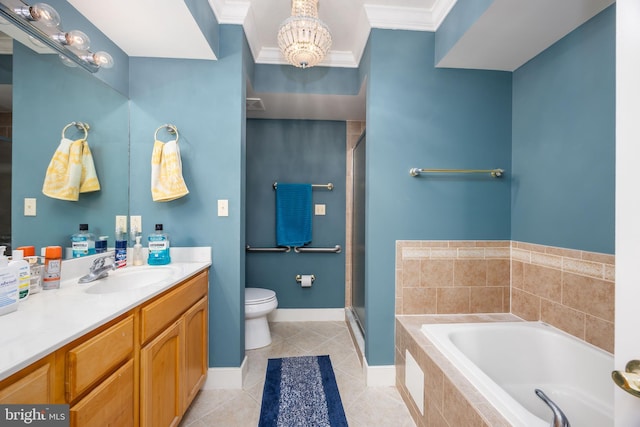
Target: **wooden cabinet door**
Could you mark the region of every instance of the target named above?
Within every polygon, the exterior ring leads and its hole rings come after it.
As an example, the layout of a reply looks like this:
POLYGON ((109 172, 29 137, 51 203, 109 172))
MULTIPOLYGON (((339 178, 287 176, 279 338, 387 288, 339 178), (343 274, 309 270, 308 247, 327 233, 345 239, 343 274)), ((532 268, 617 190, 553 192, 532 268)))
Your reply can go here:
POLYGON ((54 403, 53 394, 54 387, 53 355, 35 364, 0 382, 0 404, 39 404, 54 403))
POLYGON ((134 402, 134 363, 131 359, 101 383, 86 396, 70 409, 70 427, 76 427, 130 427, 135 425, 134 402))
POLYGON ((187 409, 206 379, 208 368, 208 298, 204 297, 184 314, 183 329, 183 334, 185 370, 183 375, 184 395, 183 408, 187 409))
POLYGON ((182 326, 182 321, 178 321, 165 330, 140 351, 141 360, 140 367, 140 426, 145 427, 164 427, 177 425, 182 415, 182 405, 180 380, 183 369, 183 364, 181 354, 182 339, 180 333, 182 326))

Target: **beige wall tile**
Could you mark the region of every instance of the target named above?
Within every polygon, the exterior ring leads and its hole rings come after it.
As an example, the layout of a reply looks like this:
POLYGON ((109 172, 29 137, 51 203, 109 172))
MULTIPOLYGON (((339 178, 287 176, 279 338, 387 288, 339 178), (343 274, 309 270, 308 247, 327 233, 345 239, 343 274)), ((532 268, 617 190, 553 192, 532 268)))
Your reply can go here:
POLYGON ((563 296, 562 300, 563 304, 575 309, 611 322, 614 322, 614 284, 611 282, 570 273, 563 273, 563 296))
POLYGON ((509 260, 510 259, 511 249, 508 247, 487 247, 489 248, 485 248, 485 258, 500 258, 509 260))
POLYGON ((553 268, 560 270, 563 264, 562 262, 563 258, 559 256, 540 253, 536 252, 531 252, 531 263, 553 268))
POLYGON ((521 262, 530 263, 531 261, 531 252, 527 250, 523 250, 518 248, 512 248, 511 251, 511 256, 512 260, 523 261, 521 262))
POLYGON ((445 418, 450 426, 471 427, 482 426, 482 421, 480 417, 465 398, 451 382, 448 378, 444 378, 444 390, 443 413, 445 418))
POLYGON ((519 289, 523 289, 524 285, 524 264, 519 261, 511 261, 511 286, 519 289))
POLYGON ((487 282, 487 262, 484 260, 461 260, 459 259, 454 262, 454 286, 486 286, 487 282))
POLYGON ((442 258, 451 259, 456 259, 457 257, 457 249, 453 248, 431 248, 431 258, 434 259, 442 258))
POLYGON ((585 340, 590 343, 611 353, 614 353, 614 323, 597 318, 592 316, 586 315, 585 340))
POLYGON ((470 312, 470 295, 468 287, 456 287, 452 288, 437 288, 437 314, 461 314, 470 312))
POLYGON ((403 314, 435 314, 437 311, 437 289, 433 288, 405 288, 403 292, 403 314))
POLYGON ((563 270, 569 272, 600 278, 604 278, 604 268, 603 264, 587 261, 578 260, 571 258, 563 258, 563 270))
POLYGON ((561 302, 562 282, 562 273, 560 270, 529 264, 524 264, 524 282, 523 289, 528 292, 543 298, 558 302, 561 302))
POLYGON ((525 320, 535 321, 540 319, 540 298, 534 295, 515 288, 511 288, 511 312, 525 320))
POLYGON ((444 287, 453 286, 454 268, 454 264, 453 260, 438 259, 434 260, 424 260, 421 262, 420 285, 424 287, 444 287))
POLYGON ((406 288, 409 287, 420 287, 420 260, 406 260, 402 262, 402 286, 406 288))
POLYGON ((496 313, 503 312, 504 309, 503 304, 503 287, 472 287, 469 289, 470 295, 470 313, 496 313))
POLYGON ((483 248, 478 248, 474 247, 472 248, 460 247, 462 248, 458 248, 458 258, 473 258, 484 259, 485 257, 485 249, 483 248))
POLYGON ((557 303, 556 303, 543 299, 541 301, 541 315, 540 320, 550 324, 572 335, 581 339, 584 339, 585 335, 585 314, 557 303))
POLYGON ((582 259, 586 261, 591 261, 605 264, 614 265, 615 263, 615 255, 599 253, 589 252, 582 252, 582 259))
POLYGON ((487 286, 508 286, 511 280, 510 267, 510 261, 503 259, 490 259, 486 261, 487 267, 487 286))

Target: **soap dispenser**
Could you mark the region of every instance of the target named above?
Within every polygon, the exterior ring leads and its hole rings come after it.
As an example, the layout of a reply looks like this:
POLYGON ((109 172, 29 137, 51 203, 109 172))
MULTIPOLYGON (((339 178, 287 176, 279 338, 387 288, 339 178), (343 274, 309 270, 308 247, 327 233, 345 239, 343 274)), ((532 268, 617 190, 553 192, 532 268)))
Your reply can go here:
POLYGON ((7 258, 4 254, 6 247, 4 246, 0 246, 0 316, 17 310, 18 306, 18 280, 13 269, 9 267, 7 258))
POLYGON ((142 246, 140 242, 142 236, 138 235, 134 237, 136 242, 133 247, 133 261, 132 261, 134 266, 139 266, 144 264, 143 252, 142 251, 142 246))

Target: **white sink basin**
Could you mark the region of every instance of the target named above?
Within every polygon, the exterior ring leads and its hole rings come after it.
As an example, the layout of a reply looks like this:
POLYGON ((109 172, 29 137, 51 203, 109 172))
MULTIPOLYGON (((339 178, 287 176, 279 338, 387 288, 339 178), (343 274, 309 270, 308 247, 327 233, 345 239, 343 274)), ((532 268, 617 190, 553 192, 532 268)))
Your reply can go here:
POLYGON ((150 286, 169 279, 176 277, 179 272, 177 268, 166 266, 145 266, 143 267, 130 267, 120 270, 110 272, 108 277, 101 279, 89 284, 90 287, 84 291, 92 294, 101 294, 123 292, 150 286))

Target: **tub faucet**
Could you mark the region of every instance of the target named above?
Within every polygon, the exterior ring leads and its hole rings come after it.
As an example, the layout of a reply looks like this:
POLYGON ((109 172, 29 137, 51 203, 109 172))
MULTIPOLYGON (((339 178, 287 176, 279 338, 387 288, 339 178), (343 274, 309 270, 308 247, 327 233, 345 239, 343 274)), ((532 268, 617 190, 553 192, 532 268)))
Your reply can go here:
POLYGON ((539 389, 535 389, 535 392, 538 397, 543 400, 545 404, 547 404, 553 413, 553 419, 549 427, 571 427, 568 419, 558 405, 549 398, 543 391, 539 389))
POLYGON ((110 270, 116 270, 115 255, 113 254, 108 255, 104 256, 94 259, 90 267, 90 271, 88 275, 83 276, 79 279, 78 283, 89 283, 103 278, 108 276, 110 270), (105 265, 106 260, 111 262, 105 265))

